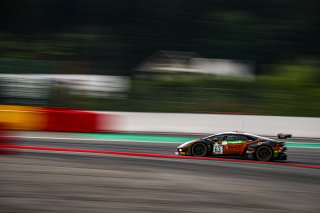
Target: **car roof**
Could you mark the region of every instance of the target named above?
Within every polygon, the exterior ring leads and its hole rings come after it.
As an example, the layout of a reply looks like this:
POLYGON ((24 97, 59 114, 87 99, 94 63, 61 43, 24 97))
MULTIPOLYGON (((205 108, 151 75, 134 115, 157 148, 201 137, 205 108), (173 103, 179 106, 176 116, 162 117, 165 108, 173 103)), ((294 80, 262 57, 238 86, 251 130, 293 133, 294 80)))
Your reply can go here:
POLYGON ((209 138, 211 137, 220 135, 225 134, 230 134, 239 135, 237 134, 248 136, 254 137, 262 139, 270 140, 274 140, 270 138, 269 138, 256 135, 250 133, 240 132, 222 132, 218 133, 215 134, 211 135, 210 135, 204 138, 209 138))

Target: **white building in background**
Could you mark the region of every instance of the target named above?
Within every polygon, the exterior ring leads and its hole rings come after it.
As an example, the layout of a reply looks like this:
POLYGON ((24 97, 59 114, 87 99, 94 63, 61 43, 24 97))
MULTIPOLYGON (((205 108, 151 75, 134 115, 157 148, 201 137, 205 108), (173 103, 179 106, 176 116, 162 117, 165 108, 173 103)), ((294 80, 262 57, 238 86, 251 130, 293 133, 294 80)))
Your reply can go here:
POLYGON ((135 68, 136 71, 144 72, 161 73, 184 73, 203 74, 214 75, 218 77, 230 77, 241 78, 254 79, 255 75, 254 74, 253 67, 252 63, 232 60, 226 59, 215 59, 203 58, 198 54, 194 52, 167 51, 158 51, 152 55, 148 58, 142 63, 135 68))
POLYGON ((64 93, 69 93, 73 95, 87 95, 93 97, 113 97, 120 98, 124 97, 130 86, 130 81, 129 77, 121 76, 90 75, 67 74, 0 74, 0 85, 2 89, 3 96, 10 99, 28 99, 26 98, 44 100, 48 98, 53 87, 61 87, 65 89, 64 93))

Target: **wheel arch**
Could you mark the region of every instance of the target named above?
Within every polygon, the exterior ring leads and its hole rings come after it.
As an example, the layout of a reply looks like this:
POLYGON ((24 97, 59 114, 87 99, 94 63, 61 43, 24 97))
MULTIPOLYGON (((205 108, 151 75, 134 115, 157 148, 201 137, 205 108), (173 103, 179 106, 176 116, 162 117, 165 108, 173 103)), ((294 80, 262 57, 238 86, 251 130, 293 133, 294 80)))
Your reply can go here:
POLYGON ((272 154, 272 156, 270 160, 272 161, 274 158, 274 149, 268 144, 261 144, 257 146, 256 147, 254 151, 255 158, 257 158, 256 153, 257 155, 257 150, 261 147, 267 147, 271 150, 272 154))
POLYGON ((195 145, 199 144, 203 144, 207 149, 207 154, 206 152, 205 156, 208 156, 212 150, 212 143, 209 143, 211 142, 204 140, 200 140, 202 141, 199 141, 195 143, 193 143, 190 147, 190 151, 191 155, 194 155, 192 150, 195 145))

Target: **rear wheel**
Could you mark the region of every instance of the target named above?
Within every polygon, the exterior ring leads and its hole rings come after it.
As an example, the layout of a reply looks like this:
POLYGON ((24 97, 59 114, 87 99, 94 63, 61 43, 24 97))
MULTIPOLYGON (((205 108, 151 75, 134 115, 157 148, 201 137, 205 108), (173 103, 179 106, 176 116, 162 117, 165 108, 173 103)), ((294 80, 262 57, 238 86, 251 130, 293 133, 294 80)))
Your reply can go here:
POLYGON ((271 161, 273 158, 273 151, 271 147, 267 146, 261 146, 257 148, 256 153, 256 159, 260 161, 271 161))
POLYGON ((195 156, 202 157, 207 155, 208 150, 207 146, 203 143, 197 143, 193 145, 192 148, 192 155, 195 156))

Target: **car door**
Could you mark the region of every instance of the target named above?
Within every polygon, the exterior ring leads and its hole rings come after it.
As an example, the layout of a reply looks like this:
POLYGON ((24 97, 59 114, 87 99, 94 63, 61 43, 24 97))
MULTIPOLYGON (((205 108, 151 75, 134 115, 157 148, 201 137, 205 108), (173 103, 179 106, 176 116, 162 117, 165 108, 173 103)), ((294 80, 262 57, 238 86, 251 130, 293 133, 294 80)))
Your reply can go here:
POLYGON ((237 154, 241 154, 243 151, 244 150, 247 139, 246 137, 240 134, 228 134, 224 141, 222 141, 222 145, 224 145, 224 153, 226 154, 230 154, 232 155, 237 154))

